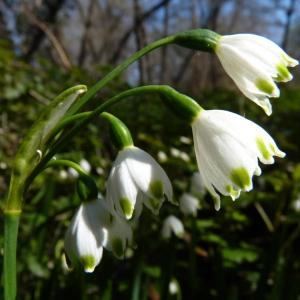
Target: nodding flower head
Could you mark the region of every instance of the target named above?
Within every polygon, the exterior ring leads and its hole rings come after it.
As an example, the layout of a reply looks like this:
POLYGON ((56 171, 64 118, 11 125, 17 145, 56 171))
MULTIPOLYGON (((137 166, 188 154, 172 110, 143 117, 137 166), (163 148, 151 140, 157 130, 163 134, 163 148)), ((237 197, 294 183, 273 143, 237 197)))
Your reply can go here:
POLYGON ((103 252, 103 245, 107 239, 107 232, 103 225, 103 214, 101 202, 100 200, 95 200, 81 204, 73 218, 65 236, 65 249, 68 257, 73 265, 81 265, 87 273, 93 272, 96 266, 100 263, 103 252))
POLYGON ((258 160, 265 164, 273 164, 274 160, 273 156, 284 157, 285 153, 280 151, 273 139, 265 130, 253 122, 239 115, 227 111, 217 110, 207 110, 202 112, 192 124, 192 130, 193 134, 196 158, 201 178, 208 191, 211 193, 215 200, 215 207, 218 211, 220 207, 220 197, 219 193, 231 197, 235 199, 239 197, 241 191, 250 191, 252 188, 252 179, 253 175, 261 175, 261 170, 258 164, 258 160))
POLYGON ((172 187, 169 179, 165 172, 153 158, 146 152, 136 147, 132 146, 120 151, 113 165, 107 184, 107 198, 108 204, 112 210, 116 211, 120 215, 124 216, 128 219, 132 218, 137 201, 142 201, 153 213, 157 214, 164 200, 165 196, 171 201, 173 196, 172 187))
POLYGON ((81 205, 73 218, 65 236, 65 247, 66 253, 72 264, 76 266, 82 266, 87 273, 93 272, 96 266, 100 263, 104 248, 109 251, 112 251, 117 258, 123 258, 126 249, 132 242, 132 229, 130 224, 122 217, 110 212, 104 199, 100 195, 97 200, 92 201, 81 204, 81 205))
POLYGON ((170 239, 172 235, 173 234, 180 238, 182 238, 184 234, 184 227, 181 221, 176 217, 172 215, 170 215, 164 220, 162 229, 161 233, 163 238, 166 239, 170 239))
POLYGON ((128 221, 121 217, 116 214, 111 214, 110 217, 110 222, 107 226, 108 237, 104 245, 104 246, 107 250, 112 251, 115 256, 120 259, 122 259, 128 246, 132 245, 132 235, 133 237, 132 229, 128 221))
POLYGON ((272 114, 272 107, 269 100, 270 97, 279 97, 280 92, 275 82, 286 82, 293 78, 287 67, 295 67, 299 62, 288 55, 277 45, 271 41, 263 37, 252 34, 235 34, 222 36, 218 41, 215 52, 219 58, 221 63, 225 70, 245 96, 263 108, 267 115, 272 114))

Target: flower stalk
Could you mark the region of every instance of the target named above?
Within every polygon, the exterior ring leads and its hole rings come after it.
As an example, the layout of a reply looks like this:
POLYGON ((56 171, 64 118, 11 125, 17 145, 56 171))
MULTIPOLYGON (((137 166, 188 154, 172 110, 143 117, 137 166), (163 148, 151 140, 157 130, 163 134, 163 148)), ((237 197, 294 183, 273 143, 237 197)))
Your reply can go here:
MULTIPOLYGON (((196 116, 203 110, 194 100, 187 96, 166 85, 148 85, 146 86, 141 86, 127 90, 118 94, 107 100, 90 112, 85 112, 66 117, 52 130, 52 138, 66 126, 78 121, 74 127, 62 134, 58 140, 53 144, 32 173, 28 179, 28 184, 30 184, 35 177, 44 167, 51 158, 65 145, 85 126, 105 111, 114 105, 127 98, 145 94, 156 94, 160 95, 167 105, 174 111, 190 123, 191 123, 196 116)), ((84 97, 84 95, 80 100, 84 97)))
POLYGON ((13 300, 16 298, 17 290, 17 286, 16 261, 17 241, 19 224, 20 216, 21 212, 17 210, 16 211, 11 210, 5 211, 4 216, 4 237, 5 235, 4 244, 4 300, 13 300))
POLYGON ((90 88, 89 88, 87 93, 78 101, 72 106, 68 113, 69 115, 77 112, 78 111, 107 84, 118 76, 132 64, 137 61, 145 55, 154 50, 161 47, 171 44, 175 44, 183 47, 209 52, 214 52, 214 50, 220 37, 220 35, 212 31, 205 29, 196 29, 182 32, 162 38, 151 43, 135 53, 114 69, 103 78, 90 88))

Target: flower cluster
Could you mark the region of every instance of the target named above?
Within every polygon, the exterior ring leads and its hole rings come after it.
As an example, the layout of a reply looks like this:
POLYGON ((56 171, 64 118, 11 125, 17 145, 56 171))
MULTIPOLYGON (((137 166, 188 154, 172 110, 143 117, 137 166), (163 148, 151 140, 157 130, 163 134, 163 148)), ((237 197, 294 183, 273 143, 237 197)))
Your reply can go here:
POLYGON ((122 258, 127 247, 132 242, 132 229, 127 222, 110 212, 107 208, 104 199, 100 198, 89 202, 82 203, 73 218, 65 236, 65 249, 68 257, 74 266, 82 266, 86 272, 93 272, 95 268, 101 261, 103 252, 103 247, 110 251, 112 251, 117 258, 122 258))
POLYGON ((132 238, 132 229, 131 225, 127 220, 133 217, 138 218, 142 210, 143 204, 154 213, 157 214, 165 198, 172 201, 173 193, 172 186, 169 179, 164 171, 159 165, 148 153, 134 146, 129 146, 119 151, 119 153, 113 165, 107 184, 107 194, 105 198, 99 197, 99 199, 81 204, 77 212, 73 218, 65 236, 65 247, 67 255, 73 265, 81 265, 86 272, 93 272, 94 268, 100 263, 102 256, 103 248, 113 252, 116 257, 123 258, 127 246, 131 244, 132 238))
MULTIPOLYGON (((74 265, 82 265, 86 272, 92 272, 101 260, 104 247, 119 258, 123 258, 127 246, 132 243, 132 220, 138 220, 144 206, 157 215, 165 199, 173 201, 172 185, 166 173, 149 154, 133 145, 131 135, 126 125, 109 113, 104 113, 104 117, 109 121, 119 150, 107 181, 106 197, 82 204, 73 218, 65 236, 66 253, 74 265)), ((248 192, 253 188, 252 177, 261 174, 259 163, 268 164, 274 163, 274 156, 284 157, 285 153, 280 150, 271 136, 262 128, 253 122, 237 114, 221 110, 204 110, 192 99, 170 88, 164 87, 166 101, 173 106, 174 110, 188 120, 191 125, 195 151, 199 172, 194 175, 191 193, 184 193, 179 200, 179 206, 184 215, 196 216, 199 205, 198 199, 193 195, 204 195, 204 188, 210 193, 215 201, 215 209, 220 210, 220 195, 230 196, 233 200, 237 199, 242 191, 248 192)), ((249 34, 218 37, 214 50, 225 70, 243 93, 247 97, 263 108, 269 116, 272 110, 268 97, 279 97, 279 90, 274 81, 288 81, 293 78, 286 67, 296 66, 298 62, 290 57, 279 47, 265 38, 249 34)), ((172 215, 165 219, 161 233, 164 239, 169 239, 172 233, 182 238, 184 232, 183 225, 179 219, 172 215)), ((173 156, 177 155, 176 149, 172 148, 173 156)), ((183 45, 185 40, 180 40, 183 45)))

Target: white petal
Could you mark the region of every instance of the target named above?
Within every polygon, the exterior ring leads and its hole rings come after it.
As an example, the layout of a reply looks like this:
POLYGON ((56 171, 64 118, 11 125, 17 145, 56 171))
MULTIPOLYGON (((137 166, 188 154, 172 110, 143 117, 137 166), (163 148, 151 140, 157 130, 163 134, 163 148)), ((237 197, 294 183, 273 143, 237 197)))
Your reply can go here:
POLYGON ((148 154, 144 151, 136 147, 129 147, 119 152, 119 153, 113 167, 107 183, 107 201, 111 212, 115 211, 120 215, 124 215, 128 219, 132 217, 136 204, 138 193, 144 194, 143 201, 151 210, 156 212, 160 208, 165 196, 170 200, 172 200, 173 196, 172 186, 166 174, 156 161, 148 154))
MULTIPOLYGON (((196 157, 198 157, 200 172, 204 172, 206 179, 210 182, 224 195, 229 195, 228 186, 232 186, 232 182, 230 178, 233 170, 240 168, 244 168, 251 177, 257 165, 257 159, 255 153, 253 153, 246 148, 229 134, 225 131, 220 131, 216 135, 214 131, 218 128, 213 128, 209 126, 205 127, 205 121, 198 125, 200 126, 193 127, 193 135, 196 142, 197 140, 197 146, 195 145, 196 157)), ((242 189, 249 190, 252 188, 251 181, 242 189)), ((239 190, 241 187, 235 185, 234 189, 239 190)))
POLYGON ((109 178, 107 184, 107 200, 110 204, 110 208, 113 202, 115 210, 121 215, 124 216, 128 219, 132 217, 133 211, 135 206, 138 189, 130 174, 124 160, 117 165, 114 166, 112 170, 109 178))
POLYGON ((133 224, 138 221, 142 213, 144 201, 146 197, 148 200, 148 197, 144 195, 140 190, 137 197, 137 199, 135 207, 133 216, 131 220, 130 220, 132 225, 133 224))
POLYGON ((152 185, 158 182, 162 182, 163 192, 169 200, 172 200, 173 194, 172 187, 170 181, 168 177, 164 171, 156 161, 146 152, 136 147, 131 147, 126 149, 126 159, 125 159, 128 170, 130 173, 132 178, 141 191, 146 194, 150 197, 163 198, 163 194, 159 197, 153 193, 152 185))
POLYGON ((112 251, 117 258, 123 258, 124 256, 125 251, 128 245, 130 245, 132 241, 132 229, 128 222, 122 218, 121 219, 118 215, 114 215, 112 223, 107 228, 108 232, 108 236, 107 243, 103 245, 107 250, 112 251))
POLYGON ((222 128, 234 138, 239 141, 247 148, 253 150, 259 158, 261 162, 268 164, 274 162, 273 159, 266 161, 262 156, 257 146, 257 138, 260 137, 264 140, 272 156, 284 157, 286 153, 280 151, 272 137, 261 127, 255 123, 237 114, 226 111, 218 110, 210 110, 207 117, 207 122, 213 123, 209 126, 214 126, 218 128, 222 128), (272 152, 271 148, 274 150, 272 152))
POLYGON ((164 199, 159 199, 152 197, 150 197, 142 192, 140 192, 138 196, 138 201, 144 204, 154 215, 158 215, 161 207, 164 201, 164 199))
POLYGON ((71 261, 74 265, 81 264, 84 268, 86 272, 93 272, 94 268, 98 265, 102 257, 103 250, 102 246, 106 239, 106 233, 101 224, 99 216, 101 214, 99 210, 100 208, 98 200, 82 204, 73 218, 65 236, 65 246, 66 252, 71 261))
POLYGON ((216 191, 224 195, 230 196, 233 200, 239 197, 241 191, 250 191, 252 188, 252 179, 253 175, 260 175, 261 171, 258 165, 258 158, 265 163, 270 163, 274 162, 273 155, 283 156, 285 154, 279 150, 274 141, 269 134, 256 124, 236 114, 220 110, 202 111, 197 121, 196 119, 192 125, 197 163, 202 180, 208 191, 214 196, 216 209, 219 209, 220 203, 220 197, 216 191), (263 141, 263 147, 257 142, 258 136, 263 141), (264 149, 267 154, 264 153, 264 149))
POLYGON ((172 215, 170 215, 164 220, 161 234, 164 239, 168 239, 170 238, 172 233, 173 233, 178 237, 183 237, 184 231, 184 227, 181 221, 176 217, 172 215))
POLYGON ((289 72, 286 67, 291 66, 295 66, 298 62, 287 55, 281 48, 271 41, 265 38, 251 34, 236 34, 222 37, 217 47, 216 52, 224 69, 232 79, 245 96, 263 108, 269 116, 272 110, 268 97, 279 97, 280 91, 273 80, 285 82, 291 80, 292 76, 289 72))

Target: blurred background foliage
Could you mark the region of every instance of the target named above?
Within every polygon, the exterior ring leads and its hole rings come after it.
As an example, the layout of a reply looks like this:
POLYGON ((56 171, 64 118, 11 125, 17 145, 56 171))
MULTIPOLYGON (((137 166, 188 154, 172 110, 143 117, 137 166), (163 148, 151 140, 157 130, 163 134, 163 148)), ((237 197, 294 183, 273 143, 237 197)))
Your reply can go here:
MULTIPOLYGON (((268 119, 261 109, 243 98, 230 81, 214 57, 171 46, 152 53, 107 87, 95 98, 90 108, 116 93, 138 84, 164 83, 169 84, 193 97, 205 108, 230 110, 244 115, 268 130, 287 155, 285 159, 278 159, 274 165, 263 167, 263 175, 254 179, 254 191, 242 195, 235 203, 224 196, 220 212, 213 210, 212 200, 206 193, 197 195, 201 207, 196 218, 184 216, 177 207, 165 202, 159 216, 154 216, 145 208, 135 231, 135 248, 129 249, 125 260, 118 260, 106 251, 102 262, 93 274, 88 275, 75 271, 67 272, 63 258, 63 238, 67 227, 80 202, 74 191, 75 177, 66 169, 47 170, 37 178, 27 194, 21 221, 18 250, 19 294, 18 299, 26 300, 37 299, 200 299, 300 299, 300 240, 300 151, 299 147, 300 125, 300 107, 299 68, 294 71, 294 81, 281 87, 281 97, 273 101, 273 115, 268 119), (160 236, 163 219, 172 213, 181 219, 185 227, 185 234, 182 239, 173 237, 170 241, 164 241, 160 236)), ((62 90, 79 83, 91 85, 131 53, 154 39, 181 30, 198 27, 207 27, 222 33, 251 32, 267 36, 278 43, 296 58, 300 59, 300 2, 293 0, 191 0, 187 1, 101 0, 36 0, 28 1, 9 0, 0 2, 0 193, 1 206, 7 190, 11 166, 19 143, 42 109, 62 90)), ((176 199, 191 189, 191 178, 197 168, 192 145, 190 128, 168 110, 157 97, 145 95, 122 103, 111 110, 131 128, 136 144, 158 159, 173 183, 176 199)), ((83 129, 58 156, 76 161, 87 160, 92 167, 91 172, 101 192, 105 193, 105 181, 117 152, 111 143, 106 124, 99 119, 83 129)), ((2 270, 3 237, 0 233, 0 266, 2 270)), ((0 229, 4 225, 1 214, 0 229)))

